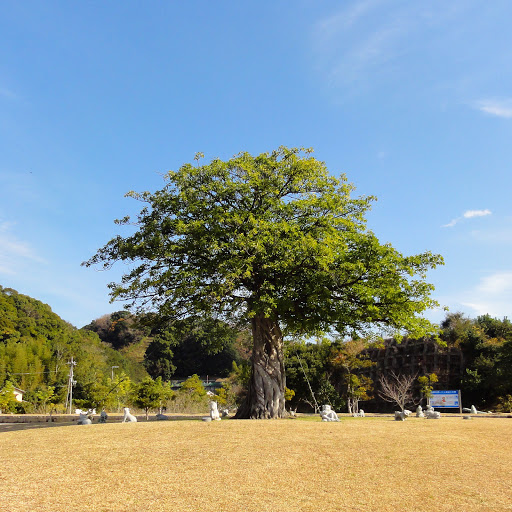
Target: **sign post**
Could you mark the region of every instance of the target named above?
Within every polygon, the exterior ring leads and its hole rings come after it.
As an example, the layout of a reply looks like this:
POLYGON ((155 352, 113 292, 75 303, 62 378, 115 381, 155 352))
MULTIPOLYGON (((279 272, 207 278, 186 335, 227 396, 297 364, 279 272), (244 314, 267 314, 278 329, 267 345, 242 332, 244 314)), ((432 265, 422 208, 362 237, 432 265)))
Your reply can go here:
POLYGON ((429 405, 435 408, 458 408, 462 415, 462 407, 461 394, 460 390, 436 390, 431 392, 431 396, 429 399, 429 405))

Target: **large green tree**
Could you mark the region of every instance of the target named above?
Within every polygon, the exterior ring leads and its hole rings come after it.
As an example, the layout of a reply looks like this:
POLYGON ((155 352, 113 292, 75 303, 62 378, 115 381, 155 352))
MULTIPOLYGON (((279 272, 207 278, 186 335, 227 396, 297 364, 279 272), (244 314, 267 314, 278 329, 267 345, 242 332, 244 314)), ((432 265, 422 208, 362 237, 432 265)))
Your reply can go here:
MULTIPOLYGON (((237 410, 240 418, 275 418, 283 415, 285 383, 283 352, 283 330, 306 333, 333 328, 344 335, 365 329, 377 324, 423 336, 434 327, 419 315, 425 310, 438 304, 429 296, 434 287, 425 281, 427 271, 442 262, 442 258, 429 252, 405 257, 388 244, 382 244, 366 227, 365 216, 374 198, 350 196, 354 187, 342 176, 330 176, 324 163, 315 159, 310 150, 281 148, 255 156, 243 152, 227 161, 216 159, 206 165, 186 164, 166 175, 166 185, 159 191, 127 194, 145 204, 134 224, 136 230, 132 235, 115 237, 96 253, 85 265, 102 264, 106 269, 115 261, 132 262, 133 266, 120 283, 111 285, 112 298, 131 301, 141 309, 155 309, 166 315, 183 317, 191 312, 201 312, 250 321, 253 339, 252 372, 246 403, 237 410)), ((131 218, 116 221, 122 225, 132 224, 131 218)))

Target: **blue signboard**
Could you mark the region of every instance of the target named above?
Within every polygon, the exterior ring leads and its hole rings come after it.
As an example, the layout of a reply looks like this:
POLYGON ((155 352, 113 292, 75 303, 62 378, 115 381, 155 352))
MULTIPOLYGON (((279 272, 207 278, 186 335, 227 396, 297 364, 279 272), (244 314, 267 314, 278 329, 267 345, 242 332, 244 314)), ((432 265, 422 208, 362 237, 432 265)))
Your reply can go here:
POLYGON ((432 391, 432 395, 429 400, 430 405, 435 408, 460 408, 460 399, 459 390, 449 390, 443 391, 435 390, 437 391, 432 391))

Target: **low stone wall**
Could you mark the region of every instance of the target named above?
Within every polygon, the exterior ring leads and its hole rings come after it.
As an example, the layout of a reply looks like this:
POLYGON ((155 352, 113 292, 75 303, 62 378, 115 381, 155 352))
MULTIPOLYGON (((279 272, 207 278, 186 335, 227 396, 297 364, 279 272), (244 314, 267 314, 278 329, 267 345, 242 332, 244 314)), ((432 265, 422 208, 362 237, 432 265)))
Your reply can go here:
MULTIPOLYGON (((38 414, 0 414, 0 423, 50 423, 68 423, 77 422, 79 415, 75 414, 54 414, 50 415, 38 414)), ((170 420, 192 420, 200 418, 205 415, 191 414, 168 414, 170 420)), ((108 413, 108 423, 122 422, 123 417, 123 413, 108 413)), ((137 414, 136 416, 138 421, 146 422, 144 414, 137 414)), ((153 413, 149 415, 149 421, 156 421, 155 414, 153 413)), ((93 423, 97 423, 99 418, 99 414, 94 416, 93 423)))
POLYGON ((79 415, 69 415, 65 414, 53 415, 52 416, 48 415, 24 414, 0 414, 0 423, 37 423, 56 422, 61 423, 77 421, 79 415))

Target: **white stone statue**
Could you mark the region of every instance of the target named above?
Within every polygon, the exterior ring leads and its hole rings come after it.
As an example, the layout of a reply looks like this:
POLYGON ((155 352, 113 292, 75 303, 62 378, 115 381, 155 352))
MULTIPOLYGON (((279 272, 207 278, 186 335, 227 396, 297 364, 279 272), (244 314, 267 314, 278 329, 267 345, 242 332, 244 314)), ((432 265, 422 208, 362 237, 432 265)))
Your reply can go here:
POLYGON ((365 417, 365 415, 364 410, 360 409, 358 413, 353 413, 352 417, 365 417))
POLYGON ((478 412, 475 406, 473 405, 472 405, 470 410, 471 414, 478 414, 478 412))
POLYGON ((129 408, 125 407, 124 410, 124 415, 122 423, 123 422, 137 422, 137 418, 133 415, 130 412, 129 408))
POLYGON ((102 410, 100 414, 100 416, 98 422, 101 423, 106 423, 108 418, 108 415, 105 410, 102 410))
POLYGON ((210 401, 210 416, 211 420, 221 420, 218 409, 218 405, 216 401, 210 401))
POLYGON ((170 420, 170 418, 166 415, 162 413, 158 413, 156 414, 156 418, 159 422, 160 421, 170 420))
POLYGON ((405 420, 411 413, 410 411, 406 410, 402 411, 395 411, 395 420, 398 421, 405 421, 405 420))
POLYGON ((321 407, 320 414, 323 422, 324 421, 339 421, 339 419, 336 413, 336 412, 331 409, 331 406, 326 404, 321 407))
POLYGON ((428 419, 440 419, 441 415, 441 413, 437 411, 434 410, 432 406, 428 405, 426 410, 425 413, 425 417, 428 419))
POLYGON ((88 418, 86 413, 81 412, 79 416, 79 418, 77 422, 77 425, 88 425, 92 424, 92 423, 91 419, 88 418))
POLYGON ((221 411, 221 417, 224 418, 229 416, 229 409, 226 408, 221 411))
POLYGON ((424 418, 425 416, 425 415, 422 409, 421 405, 418 405, 417 409, 416 410, 416 417, 420 418, 424 418))

